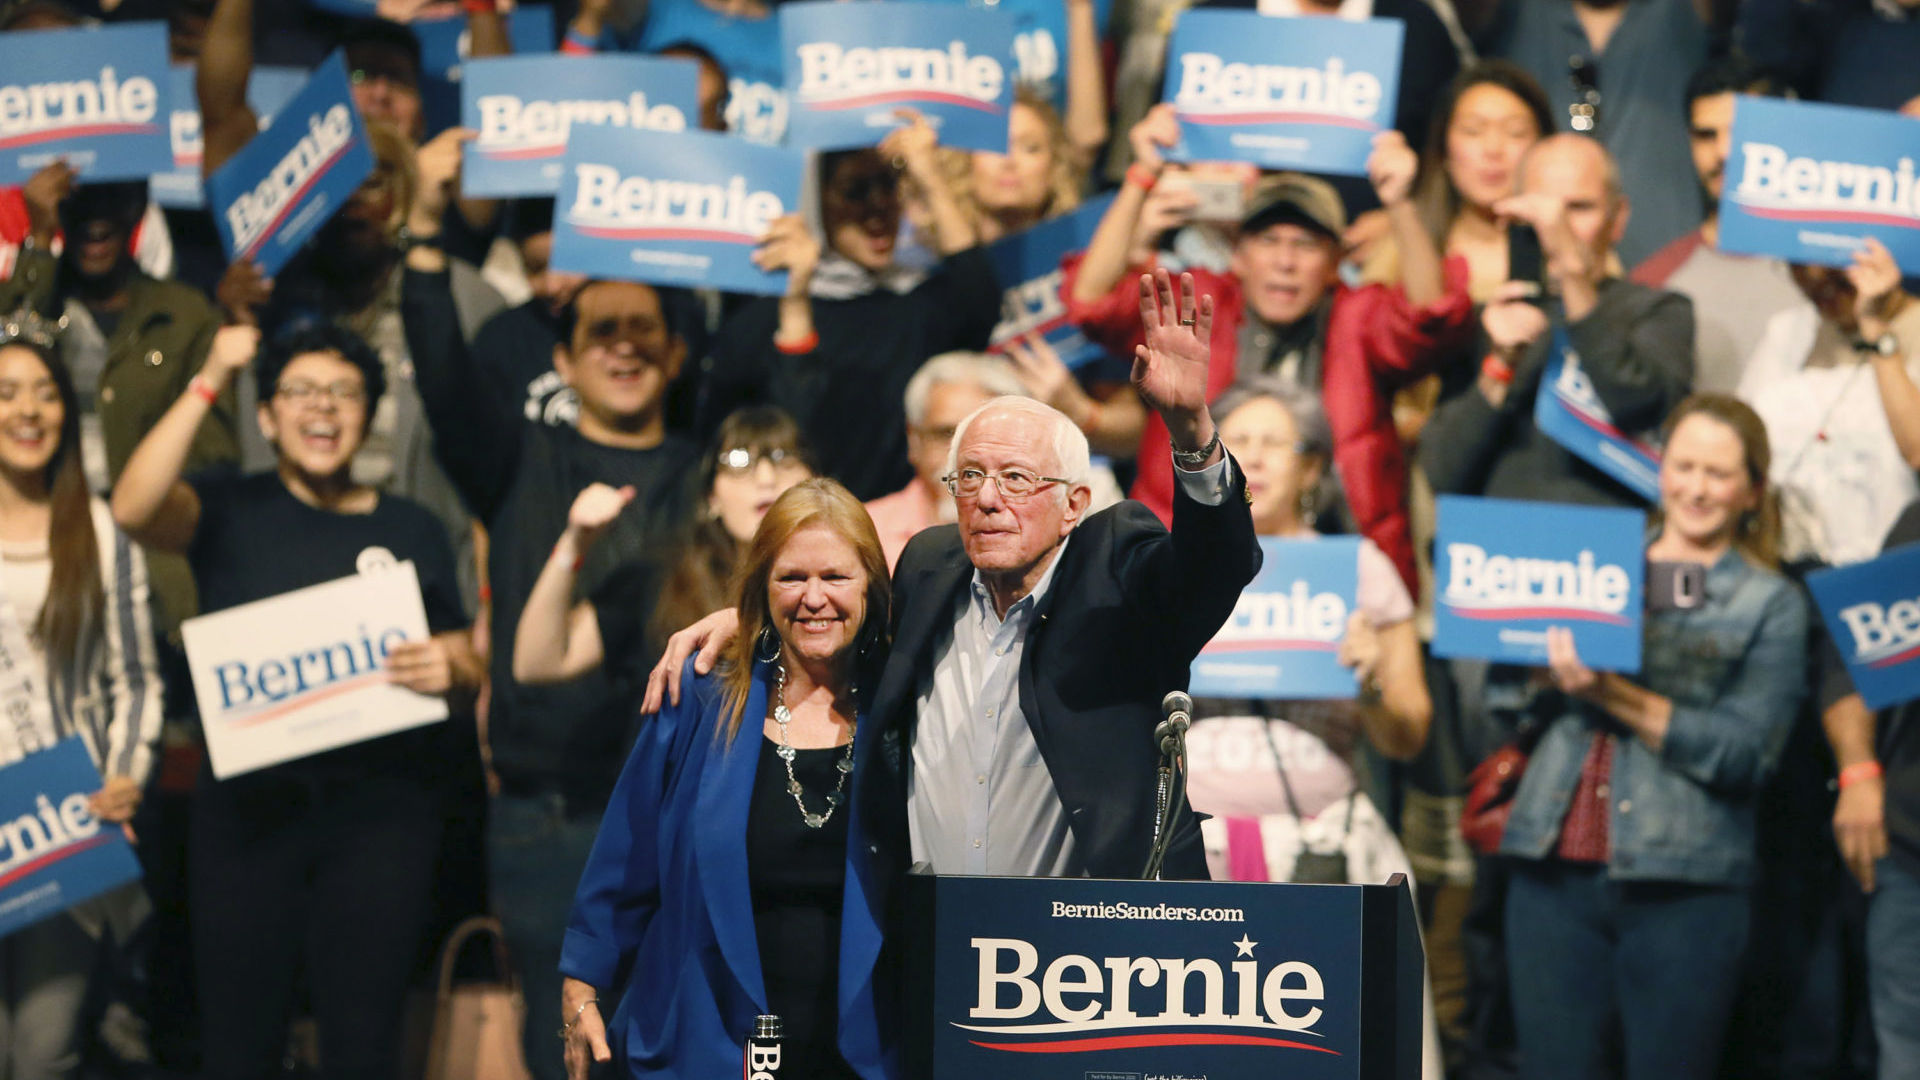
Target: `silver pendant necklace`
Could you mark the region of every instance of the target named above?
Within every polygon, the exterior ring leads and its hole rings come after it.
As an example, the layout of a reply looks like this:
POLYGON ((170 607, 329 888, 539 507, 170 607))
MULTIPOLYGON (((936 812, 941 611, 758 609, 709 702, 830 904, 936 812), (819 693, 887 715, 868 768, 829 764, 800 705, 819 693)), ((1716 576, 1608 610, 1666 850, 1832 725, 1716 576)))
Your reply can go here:
POLYGON ((788 779, 787 789, 800 811, 806 827, 817 829, 824 827, 843 800, 845 786, 853 765, 854 738, 850 738, 836 764, 837 777, 834 789, 827 796, 827 810, 817 814, 808 810, 803 799, 803 787, 797 779, 792 765, 797 751, 791 744, 789 734, 791 715, 785 702, 786 674, 783 663, 776 663, 772 716, 778 726, 780 734, 780 744, 776 752, 783 761, 788 779))

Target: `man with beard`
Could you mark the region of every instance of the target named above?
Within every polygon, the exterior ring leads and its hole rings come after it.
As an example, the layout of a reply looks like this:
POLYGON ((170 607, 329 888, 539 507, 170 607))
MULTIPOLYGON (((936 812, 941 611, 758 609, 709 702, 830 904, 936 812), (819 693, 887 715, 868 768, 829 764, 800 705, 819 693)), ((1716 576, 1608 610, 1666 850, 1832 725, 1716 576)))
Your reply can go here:
POLYGON ((437 243, 439 226, 458 180, 462 131, 433 140, 420 154, 418 183, 406 224, 416 241, 407 253, 401 295, 405 332, 438 457, 491 538, 488 560, 494 638, 504 643, 490 657, 493 694, 486 732, 500 788, 488 814, 487 857, 491 903, 507 930, 528 1002, 526 1057, 536 1077, 557 1077, 561 1060, 558 965, 566 913, 626 753, 639 688, 622 685, 608 667, 553 687, 524 685, 513 678, 510 642, 529 593, 547 560, 575 558, 556 546, 576 494, 594 482, 625 489, 632 502, 585 561, 573 563, 582 596, 592 593, 617 566, 676 530, 686 510, 683 479, 696 471, 697 448, 666 430, 665 393, 686 360, 686 343, 673 327, 673 306, 648 285, 617 281, 585 281, 556 317, 560 343, 547 351, 555 373, 578 400, 574 424, 546 424, 488 386, 458 330, 448 259, 437 243))
POLYGON ((1731 131, 1737 97, 1744 95, 1783 97, 1783 88, 1749 60, 1736 55, 1711 62, 1693 75, 1687 90, 1690 145, 1707 218, 1700 228, 1674 241, 1634 269, 1631 281, 1680 293, 1692 299, 1695 311, 1695 390, 1731 395, 1738 387, 1745 364, 1758 345, 1770 318, 1778 311, 1806 304, 1783 259, 1721 252, 1717 247, 1718 209, 1725 165, 1731 151, 1731 131))

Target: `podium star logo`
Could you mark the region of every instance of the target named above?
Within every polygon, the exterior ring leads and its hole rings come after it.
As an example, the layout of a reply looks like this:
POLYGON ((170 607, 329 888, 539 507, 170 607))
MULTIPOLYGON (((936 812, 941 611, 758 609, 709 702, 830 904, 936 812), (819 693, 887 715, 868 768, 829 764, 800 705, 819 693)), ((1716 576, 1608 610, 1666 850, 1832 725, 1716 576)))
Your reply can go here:
POLYGON ((1239 941, 1233 943, 1238 951, 1236 956, 1243 957, 1251 957, 1253 949, 1258 943, 1249 939, 1248 935, 1244 931, 1242 937, 1239 941))

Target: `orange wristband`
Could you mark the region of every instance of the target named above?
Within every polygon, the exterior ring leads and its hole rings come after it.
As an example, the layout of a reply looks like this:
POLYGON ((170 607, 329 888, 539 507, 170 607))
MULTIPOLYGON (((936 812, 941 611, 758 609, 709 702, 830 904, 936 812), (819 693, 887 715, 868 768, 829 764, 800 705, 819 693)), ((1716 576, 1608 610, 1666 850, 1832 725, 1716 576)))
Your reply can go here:
POLYGON ((1483 359, 1480 371, 1483 376, 1494 382, 1504 385, 1509 385, 1514 381, 1515 373, 1511 366, 1497 354, 1490 352, 1483 359))
POLYGON ((189 389, 194 395, 199 397, 209 405, 217 405, 219 397, 218 393, 200 377, 196 375, 190 380, 189 389))
POLYGON ((1852 784, 1863 780, 1880 778, 1885 774, 1882 765, 1875 760, 1857 763, 1841 769, 1838 775, 1838 787, 1843 790, 1852 784))
POLYGON ((819 344, 819 336, 816 329, 806 338, 791 344, 782 343, 776 339, 774 343, 776 349, 784 355, 804 355, 815 350, 819 344))
POLYGON ((1129 165, 1125 173, 1125 181, 1140 186, 1144 192, 1151 192, 1158 182, 1158 175, 1146 167, 1136 162, 1129 165))

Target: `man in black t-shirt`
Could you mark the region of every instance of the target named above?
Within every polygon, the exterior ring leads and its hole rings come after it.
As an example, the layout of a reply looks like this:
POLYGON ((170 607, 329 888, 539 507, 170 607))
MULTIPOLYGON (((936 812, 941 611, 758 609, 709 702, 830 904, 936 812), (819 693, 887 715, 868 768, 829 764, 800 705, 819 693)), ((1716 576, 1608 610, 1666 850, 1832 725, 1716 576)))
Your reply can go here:
MULTIPOLYGON (((1832 822, 1842 857, 1870 898, 1867 945, 1872 1016, 1880 1055, 1880 1077, 1920 1076, 1920 701, 1910 701, 1876 713, 1867 709, 1829 637, 1820 691, 1825 727, 1839 767, 1839 795, 1832 822)), ((1920 541, 1920 503, 1906 508, 1885 540, 1883 551, 1920 541)))
POLYGON ((682 367, 687 352, 659 292, 643 284, 615 281, 588 282, 563 311, 550 363, 580 402, 574 426, 526 419, 518 404, 489 386, 458 330, 445 253, 437 247, 437 231, 458 178, 461 137, 451 131, 430 142, 418 155, 419 184, 408 227, 417 241, 406 257, 400 310, 437 457, 489 538, 488 576, 492 601, 488 744, 501 789, 487 820, 490 896, 510 938, 528 1004, 525 1047, 535 1077, 557 1076, 561 1060, 558 958, 571 898, 625 756, 639 694, 613 677, 624 668, 614 663, 566 684, 531 687, 513 679, 511 647, 524 604, 543 566, 556 552, 573 499, 593 482, 635 491, 629 507, 576 569, 581 596, 590 593, 619 565, 677 529, 686 507, 686 478, 696 471, 697 447, 665 430, 666 390, 682 367))

